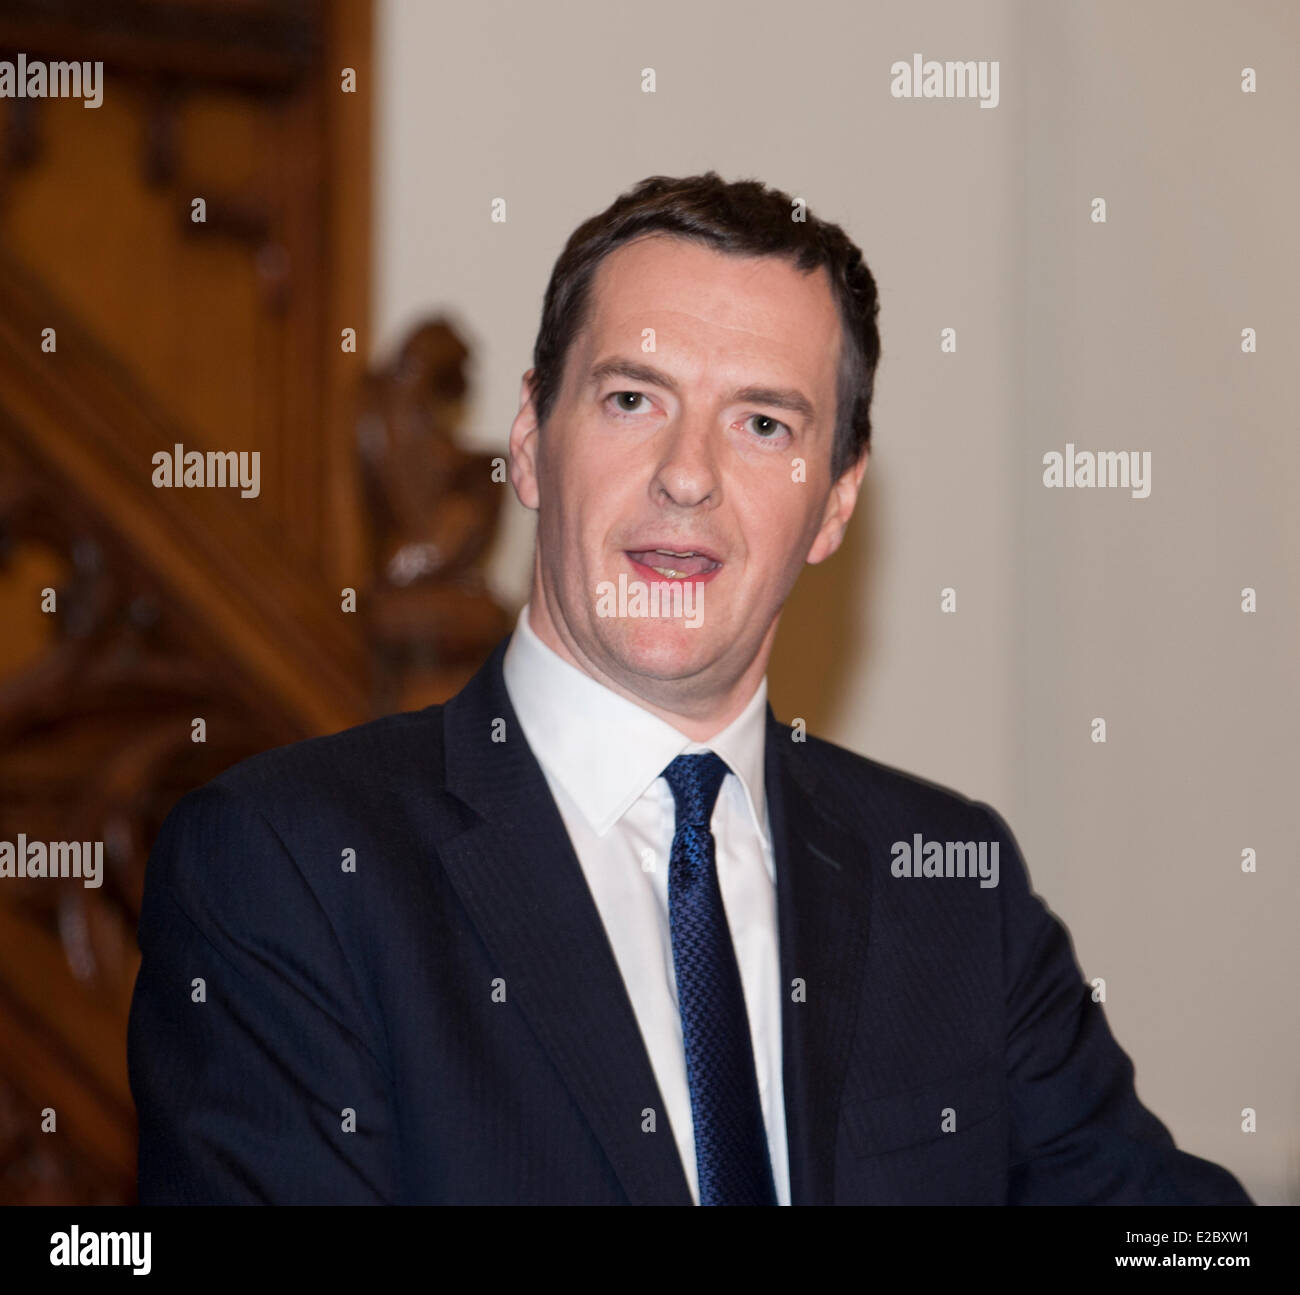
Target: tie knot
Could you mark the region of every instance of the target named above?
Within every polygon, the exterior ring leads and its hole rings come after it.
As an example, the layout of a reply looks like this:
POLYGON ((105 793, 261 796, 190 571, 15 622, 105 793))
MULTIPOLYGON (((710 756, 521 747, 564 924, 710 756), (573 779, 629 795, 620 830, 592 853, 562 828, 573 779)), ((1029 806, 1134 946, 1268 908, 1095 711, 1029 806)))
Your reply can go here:
POLYGON ((662 772, 672 791, 676 807, 676 828, 691 825, 708 828, 721 784, 729 770, 727 764, 713 752, 680 755, 662 772))

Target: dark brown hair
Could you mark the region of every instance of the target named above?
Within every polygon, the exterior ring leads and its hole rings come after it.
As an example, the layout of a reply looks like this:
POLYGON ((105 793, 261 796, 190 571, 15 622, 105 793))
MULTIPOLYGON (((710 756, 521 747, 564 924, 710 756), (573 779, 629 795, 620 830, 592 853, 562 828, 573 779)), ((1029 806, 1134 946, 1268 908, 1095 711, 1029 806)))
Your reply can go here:
POLYGON ((836 421, 831 462, 833 480, 853 464, 869 446, 871 427, 869 414, 880 350, 877 287, 860 251, 839 226, 820 220, 805 209, 797 220, 794 199, 753 179, 726 183, 715 171, 684 178, 653 176, 642 181, 573 231, 555 265, 547 288, 534 353, 533 400, 539 426, 544 426, 561 388, 565 359, 572 341, 584 326, 596 267, 615 248, 647 233, 664 233, 692 239, 731 254, 780 256, 805 274, 826 266, 840 316, 843 343, 838 368, 836 421))

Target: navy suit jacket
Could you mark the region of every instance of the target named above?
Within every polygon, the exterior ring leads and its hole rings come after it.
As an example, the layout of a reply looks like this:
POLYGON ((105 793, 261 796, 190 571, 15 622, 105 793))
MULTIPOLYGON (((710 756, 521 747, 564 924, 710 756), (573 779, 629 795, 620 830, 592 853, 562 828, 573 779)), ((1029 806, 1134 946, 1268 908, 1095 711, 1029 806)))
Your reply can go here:
MULTIPOLYGON (((667 1116, 615 958, 547 783, 518 725, 502 679, 505 639, 464 690, 447 703, 267 752, 241 763, 180 801, 162 828, 147 869, 128 1042, 130 1080, 139 1115, 140 1202, 689 1204, 691 1199, 667 1116)), ((1033 893, 1009 828, 988 807, 811 737, 799 743, 768 711, 766 780, 776 861, 786 1116, 794 1204, 1252 1203, 1231 1173, 1182 1151, 1134 1093, 1133 1070, 1083 979, 1064 929, 1033 893), (970 878, 895 878, 890 868, 893 843, 924 839, 999 842, 1000 884, 986 889, 970 878)))

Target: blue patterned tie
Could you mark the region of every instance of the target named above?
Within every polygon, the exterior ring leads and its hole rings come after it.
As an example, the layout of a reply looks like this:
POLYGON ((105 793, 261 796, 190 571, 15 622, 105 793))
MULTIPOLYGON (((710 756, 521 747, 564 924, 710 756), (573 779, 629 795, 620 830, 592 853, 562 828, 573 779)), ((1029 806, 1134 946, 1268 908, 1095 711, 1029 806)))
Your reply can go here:
POLYGON ((715 753, 677 756, 663 773, 675 797, 676 823, 669 866, 669 914, 678 1001, 682 1024, 692 1113, 701 1205, 775 1205, 775 1193, 741 980, 716 873, 715 842, 709 825, 718 793, 729 768, 715 753))

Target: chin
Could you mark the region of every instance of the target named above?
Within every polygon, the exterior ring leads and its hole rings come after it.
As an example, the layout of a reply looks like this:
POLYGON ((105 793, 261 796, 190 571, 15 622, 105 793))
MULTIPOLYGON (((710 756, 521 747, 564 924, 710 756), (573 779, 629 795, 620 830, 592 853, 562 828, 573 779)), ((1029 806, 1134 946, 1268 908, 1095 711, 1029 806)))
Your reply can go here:
POLYGON ((710 642, 705 627, 691 628, 679 621, 647 619, 604 620, 601 637, 611 658, 631 674, 665 680, 680 678, 695 674, 711 659, 710 642))

